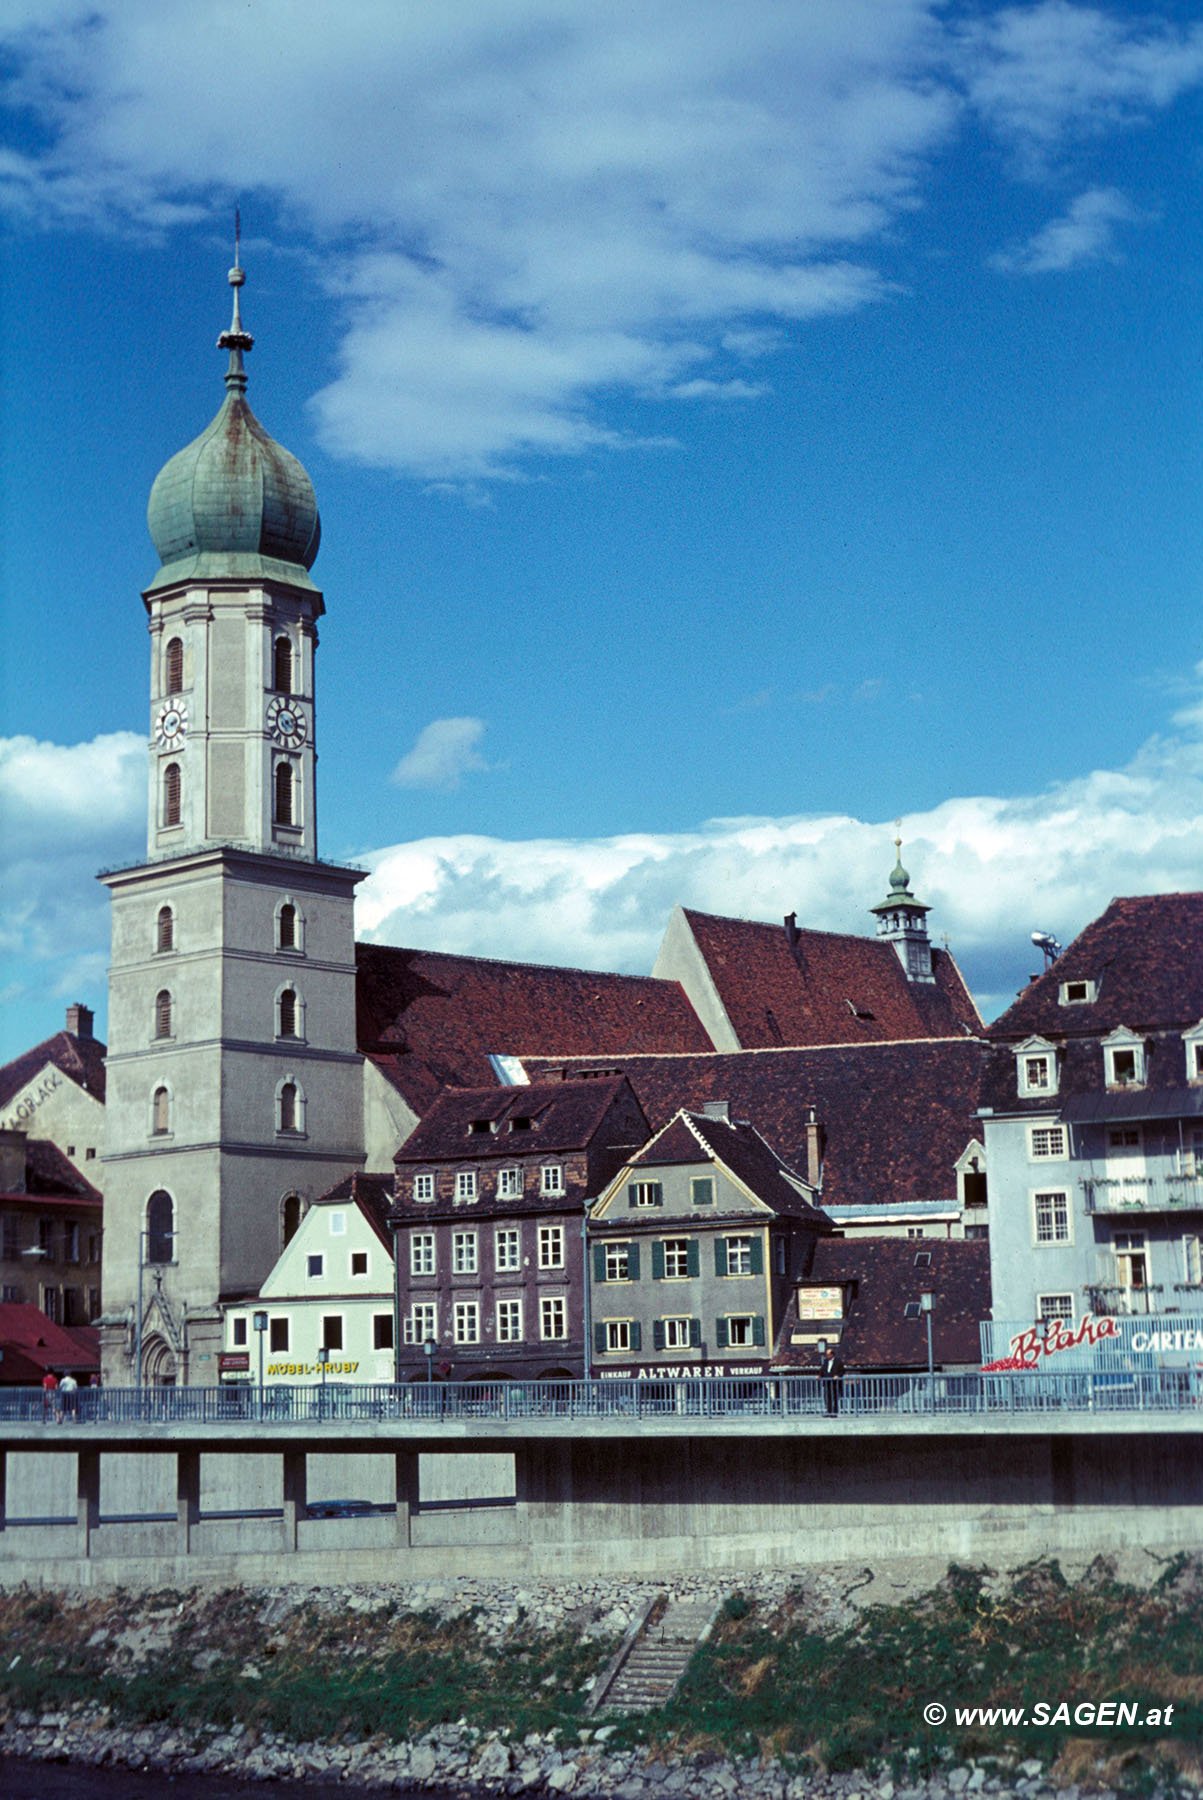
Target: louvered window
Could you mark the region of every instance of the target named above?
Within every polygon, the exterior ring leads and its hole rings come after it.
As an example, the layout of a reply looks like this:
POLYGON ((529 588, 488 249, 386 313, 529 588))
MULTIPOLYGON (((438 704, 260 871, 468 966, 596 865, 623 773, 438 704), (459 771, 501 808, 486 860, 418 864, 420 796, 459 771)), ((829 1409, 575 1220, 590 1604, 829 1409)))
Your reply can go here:
POLYGON ((171 762, 164 768, 162 780, 162 800, 163 822, 165 827, 178 826, 181 822, 182 780, 179 763, 171 762))
POLYGON ((171 993, 167 990, 160 990, 155 999, 155 1038, 168 1038, 172 1036, 173 1014, 173 1005, 171 993))
POLYGON ((169 695, 180 693, 183 689, 183 675, 184 669, 182 640, 177 637, 168 642, 165 653, 165 692, 169 695))
POLYGON ((156 948, 158 952, 171 951, 174 947, 174 916, 171 907, 165 906, 158 911, 156 933, 156 948))
POLYGON ((275 773, 275 820, 277 824, 290 825, 294 824, 294 778, 292 766, 284 761, 277 765, 275 773))
POLYGON ((287 636, 280 636, 275 640, 273 659, 273 686, 280 693, 289 694, 293 691, 292 680, 293 657, 291 643, 287 636))

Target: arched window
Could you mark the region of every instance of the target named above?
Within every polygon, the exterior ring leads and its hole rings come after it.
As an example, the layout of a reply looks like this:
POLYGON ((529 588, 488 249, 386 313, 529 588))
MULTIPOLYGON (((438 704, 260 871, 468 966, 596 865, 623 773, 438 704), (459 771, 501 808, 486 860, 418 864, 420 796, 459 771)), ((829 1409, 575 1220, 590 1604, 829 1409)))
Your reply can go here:
POLYGON ((279 762, 275 772, 275 822, 279 824, 290 825, 295 824, 294 811, 294 778, 292 766, 286 762, 279 762))
POLYGON ((181 822, 181 807, 182 785, 181 770, 178 763, 172 762, 164 767, 162 781, 162 809, 164 826, 178 826, 181 822))
POLYGON ((281 1248, 286 1247, 298 1230, 302 1215, 302 1205, 300 1197, 293 1193, 286 1196, 281 1204, 281 1248))
POLYGON ((168 1089, 161 1085, 154 1090, 152 1102, 152 1130, 155 1135, 166 1135, 170 1129, 170 1098, 168 1089))
POLYGON ((298 1088, 294 1081, 285 1081, 279 1090, 279 1131, 294 1131, 298 1129, 298 1088))
POLYGON ((174 950, 174 915, 171 906, 163 906, 158 910, 156 928, 156 951, 161 952, 174 950))
POLYGON ((298 1003, 296 991, 288 987, 280 994, 278 1006, 278 1035, 283 1038, 295 1038, 298 1034, 298 1003))
POLYGON ((283 635, 276 638, 273 647, 273 686, 279 693, 290 694, 293 690, 292 680, 293 660, 292 646, 288 637, 283 635))
POLYGON ((172 994, 166 989, 158 991, 155 1001, 154 1032, 155 1038, 168 1038, 172 1036, 173 1014, 172 994))
POLYGON ((181 638, 175 637, 168 641, 165 652, 165 691, 169 696, 182 692, 184 683, 184 668, 183 645, 181 638))
POLYGON ((280 907, 277 917, 277 947, 283 949, 292 949, 297 947, 297 908, 289 901, 280 907))
POLYGON ((146 1253, 145 1260, 147 1264, 165 1264, 174 1261, 174 1203, 169 1193, 164 1190, 156 1190, 148 1199, 146 1211, 146 1253))

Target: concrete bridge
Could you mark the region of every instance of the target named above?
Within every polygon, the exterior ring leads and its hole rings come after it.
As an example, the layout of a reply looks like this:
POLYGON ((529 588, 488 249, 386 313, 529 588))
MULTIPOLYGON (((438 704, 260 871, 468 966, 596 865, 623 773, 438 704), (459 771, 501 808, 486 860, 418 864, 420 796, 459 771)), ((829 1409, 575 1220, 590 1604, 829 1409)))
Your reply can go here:
POLYGON ((597 1384, 555 1384, 555 1405, 483 1396, 480 1390, 425 1395, 407 1407, 407 1390, 342 1391, 334 1398, 296 1389, 282 1418, 245 1390, 230 1415, 228 1395, 216 1390, 84 1395, 79 1415, 42 1418, 42 1395, 0 1399, 0 1581, 179 1586, 201 1581, 332 1582, 476 1574, 568 1576, 868 1561, 915 1556, 994 1564, 1143 1546, 1165 1552, 1203 1542, 1203 1411, 1184 1388, 1066 1387, 1064 1378, 1034 1377, 1004 1404, 979 1385, 952 1389, 909 1376, 859 1407, 849 1382, 833 1416, 818 1385, 783 1396, 781 1382, 750 1387, 746 1407, 702 1393, 649 1391, 647 1401, 590 1412, 597 1384), (324 1518, 314 1501, 333 1497, 371 1503, 324 1518))

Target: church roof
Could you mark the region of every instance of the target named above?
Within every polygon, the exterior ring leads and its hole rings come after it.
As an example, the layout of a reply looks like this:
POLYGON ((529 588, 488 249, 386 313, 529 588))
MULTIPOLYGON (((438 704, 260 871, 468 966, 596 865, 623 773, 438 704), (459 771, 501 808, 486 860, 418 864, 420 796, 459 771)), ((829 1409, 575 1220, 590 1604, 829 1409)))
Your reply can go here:
POLYGON ((581 1054, 604 1059, 631 1052, 703 1050, 710 1040, 678 982, 370 944, 357 945, 357 1045, 420 1116, 443 1089, 495 1086, 500 1078, 489 1057, 566 1056, 581 1054))
POLYGON ((909 981, 894 945, 885 940, 712 915, 687 909, 684 915, 741 1047, 746 1049, 842 1043, 855 1044, 960 1035, 981 1030, 979 1013, 949 952, 932 949, 933 983, 909 981))

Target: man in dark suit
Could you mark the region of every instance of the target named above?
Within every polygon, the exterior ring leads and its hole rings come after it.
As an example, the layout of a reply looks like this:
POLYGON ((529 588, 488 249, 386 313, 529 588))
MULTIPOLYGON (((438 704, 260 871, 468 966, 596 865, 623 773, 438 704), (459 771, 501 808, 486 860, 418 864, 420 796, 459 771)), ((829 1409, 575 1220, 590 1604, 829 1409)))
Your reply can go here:
POLYGON ((825 1412, 831 1417, 839 1413, 844 1365, 836 1350, 830 1347, 826 1338, 818 1342, 819 1372, 825 1412))

